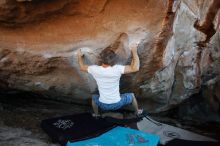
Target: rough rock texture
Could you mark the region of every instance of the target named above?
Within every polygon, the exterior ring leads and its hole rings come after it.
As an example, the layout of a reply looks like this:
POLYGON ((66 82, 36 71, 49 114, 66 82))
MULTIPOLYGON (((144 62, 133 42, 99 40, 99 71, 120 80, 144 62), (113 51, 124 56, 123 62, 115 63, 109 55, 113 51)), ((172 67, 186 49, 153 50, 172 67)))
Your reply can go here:
MULTIPOLYGON (((128 45, 136 41, 140 41, 139 51, 141 62, 141 68, 139 72, 132 74, 123 76, 121 83, 121 88, 122 92, 129 91, 135 92, 138 97, 143 99, 147 102, 142 102, 147 109, 154 112, 162 111, 177 105, 195 93, 202 91, 204 95, 212 106, 214 111, 219 112, 220 104, 219 83, 220 67, 219 69, 220 54, 220 35, 219 28, 203 46, 195 42, 203 41, 206 37, 205 33, 198 27, 201 24, 194 24, 197 19, 202 22, 207 20, 209 9, 213 1, 208 0, 159 0, 100 0, 56 0, 52 1, 36 0, 29 1, 21 0, 5 0, 0 2, 0 85, 1 89, 15 89, 35 92, 54 99, 77 102, 82 102, 78 99, 88 99, 90 95, 96 88, 95 82, 90 75, 80 72, 76 57, 76 52, 77 48, 83 47, 86 63, 91 64, 98 63, 99 59, 98 55, 102 50, 111 45, 117 46, 116 51, 120 57, 118 59, 118 63, 125 64, 130 62, 130 53, 128 45)), ((213 29, 218 26, 217 12, 213 16, 213 29)), ((220 9, 217 4, 216 9, 220 9)))
POLYGON ((3 146, 7 145, 12 146, 31 146, 60 146, 57 144, 49 144, 40 139, 35 137, 30 134, 33 134, 29 131, 23 129, 17 128, 13 128, 5 126, 1 126, 0 129, 0 144, 3 146))
POLYGON ((0 103, 1 103, 0 112, 0 146, 61 146, 57 143, 54 143, 50 138, 40 127, 41 121, 48 118, 53 117, 60 117, 61 115, 65 115, 78 114, 82 112, 91 112, 90 106, 83 106, 75 105, 68 103, 62 103, 58 101, 48 100, 40 97, 35 94, 30 92, 29 94, 26 93, 22 95, 20 91, 15 97, 13 93, 12 95, 7 94, 7 97, 1 94, 0 103))

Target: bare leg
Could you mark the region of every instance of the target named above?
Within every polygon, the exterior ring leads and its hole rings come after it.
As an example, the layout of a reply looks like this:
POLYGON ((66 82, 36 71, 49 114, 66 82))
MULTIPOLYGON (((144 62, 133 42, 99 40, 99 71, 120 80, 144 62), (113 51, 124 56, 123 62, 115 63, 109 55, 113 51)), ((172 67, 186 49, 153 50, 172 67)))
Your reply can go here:
POLYGON ((138 110, 139 112, 137 101, 134 94, 133 93, 132 102, 132 106, 134 107, 136 115, 137 113, 138 115, 138 110))
POLYGON ((92 107, 95 114, 96 115, 98 115, 98 107, 92 99, 92 107))

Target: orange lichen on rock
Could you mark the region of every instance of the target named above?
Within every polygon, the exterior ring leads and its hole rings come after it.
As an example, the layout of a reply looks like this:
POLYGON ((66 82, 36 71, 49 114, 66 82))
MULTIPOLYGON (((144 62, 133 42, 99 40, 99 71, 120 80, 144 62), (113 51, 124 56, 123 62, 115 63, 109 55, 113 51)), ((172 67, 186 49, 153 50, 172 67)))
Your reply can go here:
POLYGON ((214 27, 214 23, 213 22, 218 13, 218 11, 220 8, 220 1, 218 0, 213 0, 213 1, 209 7, 208 11, 206 15, 205 19, 202 24, 199 24, 199 20, 196 20, 194 24, 194 27, 198 30, 204 33, 205 35, 206 33, 206 39, 203 41, 201 42, 206 43, 208 43, 213 35, 217 32, 216 31, 214 27))

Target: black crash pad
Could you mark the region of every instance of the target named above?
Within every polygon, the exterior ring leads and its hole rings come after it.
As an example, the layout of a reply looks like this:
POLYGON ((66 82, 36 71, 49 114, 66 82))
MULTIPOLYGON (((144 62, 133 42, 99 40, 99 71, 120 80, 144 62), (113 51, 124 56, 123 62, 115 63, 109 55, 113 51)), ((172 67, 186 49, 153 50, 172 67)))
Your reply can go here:
POLYGON ((71 141, 71 142, 88 139, 88 138, 92 138, 100 135, 116 126, 117 125, 110 122, 109 122, 102 118, 97 118, 93 117, 90 113, 82 113, 80 114, 63 116, 44 120, 41 122, 41 126, 44 131, 50 136, 53 142, 57 142, 64 146, 66 145, 67 141, 71 141))

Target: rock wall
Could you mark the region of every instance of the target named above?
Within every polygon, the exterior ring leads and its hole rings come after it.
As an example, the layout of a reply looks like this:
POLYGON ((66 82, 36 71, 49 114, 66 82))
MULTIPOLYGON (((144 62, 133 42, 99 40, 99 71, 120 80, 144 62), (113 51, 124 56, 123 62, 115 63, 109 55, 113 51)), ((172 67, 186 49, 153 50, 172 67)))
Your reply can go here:
MULTIPOLYGON (((141 63, 141 67, 139 72, 132 74, 123 76, 121 82, 121 92, 131 91, 135 92, 138 98, 143 100, 144 106, 150 111, 156 112, 166 110, 180 103, 195 93, 203 90, 205 95, 215 111, 219 112, 220 98, 218 91, 219 87, 219 66, 220 38, 219 29, 211 38, 206 45, 201 45, 197 43, 205 39, 206 35, 198 29, 194 28, 194 24, 197 19, 201 22, 206 20, 206 16, 213 1, 207 0, 138 0, 105 0, 101 1, 97 0, 68 0, 64 1, 60 0, 49 1, 37 0, 3 0, 0 5, 0 88, 6 90, 15 90, 29 91, 41 94, 49 98, 66 101, 80 102, 89 98, 91 94, 96 88, 95 82, 89 74, 80 72, 76 56, 76 50, 82 47, 85 54, 85 62, 88 64, 96 64, 99 60, 99 54, 102 50, 111 45, 117 46, 116 52, 119 54, 118 63, 125 64, 130 62, 130 53, 128 45, 136 41, 140 41, 139 52, 141 63), (210 90, 216 92, 210 95, 210 90)), ((217 18, 215 15, 214 20, 214 26, 217 27, 217 18)))

